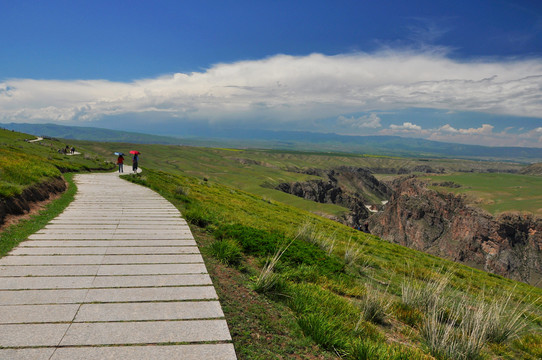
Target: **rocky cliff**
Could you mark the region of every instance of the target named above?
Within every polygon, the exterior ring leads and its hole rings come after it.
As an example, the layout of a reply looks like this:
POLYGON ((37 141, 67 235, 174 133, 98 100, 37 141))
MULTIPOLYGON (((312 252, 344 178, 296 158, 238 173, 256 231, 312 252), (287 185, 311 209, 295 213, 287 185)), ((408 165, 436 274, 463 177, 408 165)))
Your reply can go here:
POLYGON ((531 215, 517 214, 504 214, 494 217, 480 209, 468 206, 463 197, 452 194, 442 194, 426 188, 424 184, 415 178, 411 177, 396 182, 393 187, 395 192, 382 212, 374 215, 369 219, 369 228, 372 233, 386 240, 486 270, 500 275, 534 284, 542 277, 542 220, 531 215))
POLYGON ((361 168, 340 167, 335 169, 329 170, 312 169, 305 172, 309 174, 323 177, 325 180, 312 180, 305 182, 283 183, 279 184, 276 189, 310 200, 321 203, 325 203, 336 204, 347 208, 352 211, 342 218, 337 220, 347 225, 356 227, 361 225, 370 215, 366 205, 371 205, 380 206, 382 200, 388 200, 392 193, 391 189, 383 183, 378 181, 368 170, 361 168))

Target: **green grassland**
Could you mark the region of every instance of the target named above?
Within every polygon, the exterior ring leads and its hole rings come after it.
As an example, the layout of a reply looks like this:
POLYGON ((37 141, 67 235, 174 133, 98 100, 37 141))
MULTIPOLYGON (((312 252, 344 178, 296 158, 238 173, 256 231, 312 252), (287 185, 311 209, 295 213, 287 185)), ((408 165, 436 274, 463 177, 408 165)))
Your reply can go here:
POLYGON ((510 170, 518 170, 526 167, 520 164, 463 160, 437 159, 413 159, 385 156, 366 155, 320 152, 302 152, 275 150, 241 149, 210 148, 182 146, 114 143, 95 143, 82 141, 76 143, 100 154, 112 161, 116 160, 112 152, 121 151, 126 153, 133 149, 141 150, 140 164, 146 168, 203 178, 233 187, 318 214, 336 216, 349 212, 346 208, 331 204, 320 204, 290 195, 274 189, 277 184, 284 182, 305 181, 316 177, 300 173, 301 171, 314 168, 325 169, 342 166, 369 168, 377 172, 384 172, 400 168, 410 170, 420 166, 427 166, 448 171, 485 171, 489 169, 510 170))
MULTIPOLYGON (((391 157, 253 150, 216 149, 153 145, 137 145, 144 173, 123 178, 156 190, 178 207, 191 226, 217 290, 240 359, 510 359, 538 359, 542 357, 542 289, 487 273, 381 240, 315 214, 319 212, 336 214, 346 209, 323 204, 316 204, 273 190, 272 186, 280 182, 307 180, 315 177, 300 173, 298 169, 327 168, 343 165, 383 169, 424 165, 455 170, 521 167, 515 164, 437 160, 413 160, 391 157), (268 261, 280 250, 281 255, 274 264, 268 261)), ((115 161, 114 151, 129 152, 135 145, 106 143, 74 142, 75 146, 90 156, 72 157, 55 156, 55 148, 64 144, 50 141, 29 144, 15 134, 5 134, 0 140, 11 153, 22 153, 30 163, 38 156, 43 164, 41 178, 51 176, 47 171, 82 171, 91 166, 115 161)), ((23 179, 13 180, 20 187, 23 179)))
POLYGON ((0 197, 9 197, 20 194, 25 188, 54 177, 60 177, 62 173, 68 172, 85 171, 93 169, 112 169, 113 165, 95 153, 89 152, 85 149, 77 148, 82 155, 69 156, 59 154, 57 150, 65 147, 66 143, 56 140, 49 139, 31 143, 24 140, 35 139, 30 135, 0 129, 0 197))
POLYGON ((482 208, 495 215, 504 212, 530 212, 538 215, 542 215, 542 177, 531 175, 507 174, 454 173, 445 175, 433 176, 427 177, 431 184, 439 184, 449 181, 462 186, 456 188, 437 185, 432 187, 439 191, 452 192, 458 194, 466 194, 469 202, 482 208))
MULTIPOLYGON (((125 176, 129 180, 150 187, 169 199, 192 225, 218 289, 240 358, 289 358, 288 350, 300 345, 291 338, 284 349, 273 342, 259 345, 274 349, 275 355, 267 357, 254 344, 255 338, 246 334, 253 321, 263 322, 270 321, 266 314, 246 314, 243 302, 266 303, 274 309, 281 309, 280 319, 295 319, 289 323, 291 333, 301 332, 317 344, 320 349, 345 359, 517 359, 537 359, 542 345, 542 289, 536 288, 380 240, 309 212, 210 180, 147 169, 143 174, 125 176), (450 350, 447 345, 435 346, 427 336, 431 315, 439 317, 438 326, 430 329, 438 334, 438 327, 451 326, 454 338, 466 340, 476 336, 469 329, 468 313, 455 314, 463 309, 488 309, 504 303, 507 310, 490 318, 502 321, 520 309, 521 330, 503 339, 485 334, 480 346, 465 355, 459 346, 450 350), (291 244, 271 271, 271 280, 267 280, 261 271, 269 257, 286 244, 291 244), (247 297, 241 299, 232 294, 231 284, 226 282, 233 277, 239 278, 235 293, 248 293, 247 297), (367 316, 368 309, 382 309, 378 316, 367 316), (407 294, 417 291, 417 301, 407 294), (425 299, 433 299, 429 305, 425 299)), ((265 326, 260 331, 263 337, 274 337, 265 326)), ((314 355, 300 358, 318 358, 319 351, 312 350, 314 355)), ((484 319, 488 321, 491 314, 484 313, 484 319)), ((496 327, 507 327, 500 322, 496 327)))

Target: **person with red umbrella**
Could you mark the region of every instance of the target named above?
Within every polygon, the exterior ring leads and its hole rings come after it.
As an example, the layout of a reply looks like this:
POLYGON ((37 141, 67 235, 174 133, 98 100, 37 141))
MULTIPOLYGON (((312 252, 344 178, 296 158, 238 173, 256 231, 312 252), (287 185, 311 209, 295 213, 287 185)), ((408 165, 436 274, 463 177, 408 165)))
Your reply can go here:
POLYGON ((131 155, 132 153, 133 172, 136 173, 137 173, 138 165, 139 156, 140 152, 135 150, 130 151, 130 153, 131 155))

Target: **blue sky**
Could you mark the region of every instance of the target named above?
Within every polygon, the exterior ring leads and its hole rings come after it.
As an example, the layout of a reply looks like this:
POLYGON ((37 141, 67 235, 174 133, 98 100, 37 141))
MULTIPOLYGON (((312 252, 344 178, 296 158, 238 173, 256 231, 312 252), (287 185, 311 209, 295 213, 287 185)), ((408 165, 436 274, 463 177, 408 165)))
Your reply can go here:
POLYGON ((542 2, 535 0, 513 1, 500 0, 442 1, 203 1, 14 1, 0 0, 0 122, 48 122, 117 128, 144 129, 155 122, 157 132, 168 133, 168 128, 182 128, 182 124, 198 123, 208 127, 255 128, 333 132, 348 134, 390 134, 466 143, 542 147, 542 2))

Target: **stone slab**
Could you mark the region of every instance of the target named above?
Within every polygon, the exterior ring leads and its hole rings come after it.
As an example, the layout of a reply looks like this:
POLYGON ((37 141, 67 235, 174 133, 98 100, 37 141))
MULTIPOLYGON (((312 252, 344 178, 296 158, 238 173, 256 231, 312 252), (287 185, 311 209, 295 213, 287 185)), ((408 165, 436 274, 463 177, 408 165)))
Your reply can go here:
POLYGON ((162 254, 160 255, 70 255, 64 255, 46 256, 38 255, 16 256, 7 256, 0 259, 0 266, 5 265, 15 265, 19 266, 34 265, 83 265, 106 264, 160 264, 183 263, 197 263, 204 262, 200 254, 190 254, 174 255, 162 254))
POLYGON ((79 304, 66 304, 58 305, 4 305, 0 306, 0 324, 7 324, 40 323, 71 322, 74 318, 80 306, 79 304))
POLYGON ((88 289, 74 289, 70 290, 35 290, 13 291, 0 291, 0 301, 2 305, 45 304, 60 304, 79 303, 83 302, 88 292, 88 289))
MULTIPOLYGON (((175 226, 179 225, 186 226, 187 222, 180 219, 171 220, 173 219, 161 219, 160 218, 151 220, 143 219, 132 220, 128 219, 81 219, 77 220, 77 225, 88 226, 110 225, 117 226, 122 226, 128 228, 139 225, 142 226, 148 225, 153 226, 166 226, 170 225, 175 226)), ((49 222, 49 225, 60 226, 71 226, 75 223, 73 219, 54 219, 49 222)))
POLYGON ((61 346, 76 345, 103 345, 126 344, 161 343, 192 342, 217 341, 226 341, 231 339, 227 325, 225 320, 192 320, 188 321, 163 321, 141 322, 119 322, 97 323, 73 323, 60 343, 61 346))
MULTIPOLYGON (((12 290, 35 289, 55 289, 86 288, 91 287, 94 280, 94 276, 70 276, 66 277, 58 276, 53 277, 0 277, 0 290, 12 290)), ((2 303, 2 295, 0 292, 0 306, 2 303)))
POLYGON ((117 229, 118 224, 102 224, 84 225, 71 221, 70 220, 71 224, 50 224, 45 226, 42 230, 53 231, 63 231, 76 229, 80 229, 91 230, 95 229, 99 226, 101 229, 108 230, 113 230, 117 229))
POLYGON ((41 266, 37 265, 30 265, 28 266, 0 266, 0 277, 19 276, 77 276, 94 275, 98 273, 99 265, 45 265, 41 266))
POLYGON ((49 360, 53 354, 56 348, 48 347, 50 348, 39 348, 31 349, 27 348, 17 349, 0 349, 0 360, 49 360))
POLYGON ((126 302, 149 301, 169 301, 192 300, 198 300, 217 299, 218 297, 213 286, 188 286, 186 287, 177 287, 135 288, 122 288, 100 289, 90 289, 85 299, 84 303, 103 302, 126 302))
POLYGON ((172 274, 199 274, 208 272, 202 262, 201 264, 140 264, 136 265, 132 264, 122 265, 101 265, 97 275, 146 275, 155 274, 159 275, 172 274))
POLYGON ((70 324, 67 323, 63 324, 12 324, 0 325, 0 347, 51 346, 55 346, 59 344, 70 324))
POLYGON ((185 274, 181 275, 148 275, 116 276, 97 276, 92 284, 92 288, 109 288, 132 287, 151 287, 174 286, 208 285, 212 285, 211 277, 207 274, 185 274))
POLYGON ((170 264, 175 263, 179 264, 192 263, 203 263, 203 257, 199 254, 177 254, 173 255, 167 254, 160 254, 156 255, 108 255, 104 256, 102 264, 170 264))
POLYGON ((143 230, 157 230, 180 231, 187 231, 188 225, 171 223, 167 224, 155 224, 157 223, 149 224, 141 224, 119 225, 118 223, 105 225, 103 224, 82 224, 78 223, 73 225, 59 224, 54 224, 46 226, 43 230, 60 231, 66 231, 79 230, 88 231, 95 230, 98 226, 102 229, 109 230, 117 230, 121 231, 126 230, 132 230, 136 229, 140 231, 143 230))
MULTIPOLYGON (((171 275, 117 276, 100 276, 96 277, 92 276, 70 276, 64 277, 60 276, 46 277, 4 277, 0 278, 0 290, 27 290, 50 289, 76 289, 99 288, 143 287, 179 286, 202 285, 211 285, 212 283, 208 274, 187 274, 185 275, 171 275)), ((3 295, 0 291, 0 305, 2 305, 3 295)))
POLYGON ((111 247, 107 248, 106 253, 108 255, 147 254, 199 254, 200 252, 197 246, 192 246, 164 247, 145 247, 111 247))
POLYGON ((38 239, 38 236, 49 235, 52 237, 56 237, 74 235, 98 235, 102 236, 127 234, 154 235, 185 235, 191 232, 186 228, 178 230, 176 229, 166 229, 158 227, 154 228, 143 227, 139 228, 106 229, 91 228, 85 227, 86 228, 62 229, 43 229, 35 233, 32 237, 38 239))
POLYGON ((236 360, 236 355, 234 349, 233 344, 189 344, 187 345, 156 345, 134 346, 94 347, 74 347, 58 348, 50 360, 86 360, 90 359, 111 360, 123 359, 138 360, 170 360, 174 359, 191 360, 236 360))
POLYGON ((14 256, 25 255, 105 255, 108 249, 105 247, 40 247, 17 247, 8 254, 14 256))
POLYGON ((199 254, 199 249, 195 246, 178 246, 174 247, 170 246, 142 246, 138 247, 17 247, 8 254, 13 256, 26 255, 106 255, 140 255, 163 254, 199 254))
POLYGON ((104 257, 104 255, 76 255, 74 256, 66 255, 48 256, 32 255, 26 256, 7 256, 0 259, 0 265, 14 265, 18 266, 29 265, 85 265, 101 264, 104 257))
POLYGON ((139 240, 167 240, 184 239, 189 238, 192 236, 190 232, 180 233, 169 233, 161 234, 157 233, 149 234, 142 233, 126 234, 102 234, 90 232, 85 233, 63 234, 34 234, 29 237, 29 240, 139 240))
POLYGON ((175 240, 188 239, 193 238, 191 233, 187 232, 186 233, 164 234, 116 234, 111 237, 111 240, 170 240, 175 240))
POLYGON ((160 320, 183 320, 192 319, 223 318, 224 316, 218 301, 186 301, 182 302, 158 302, 136 303, 118 303, 96 304, 83 304, 77 313, 74 322, 92 322, 125 321, 160 320))
POLYGON ((100 247, 104 246, 109 247, 113 247, 117 246, 121 247, 132 246, 130 247, 143 246, 196 246, 196 242, 191 238, 187 239, 169 240, 142 240, 97 240, 93 241, 89 240, 43 240, 39 241, 35 240, 31 241, 27 241, 20 243, 18 247, 100 247))
POLYGON ((118 247, 94 246, 92 247, 88 246, 84 247, 82 246, 70 247, 66 246, 58 247, 47 247, 29 246, 23 247, 19 246, 8 254, 13 256, 26 255, 109 255, 132 255, 181 254, 199 254, 199 250, 197 246, 132 246, 118 247))

